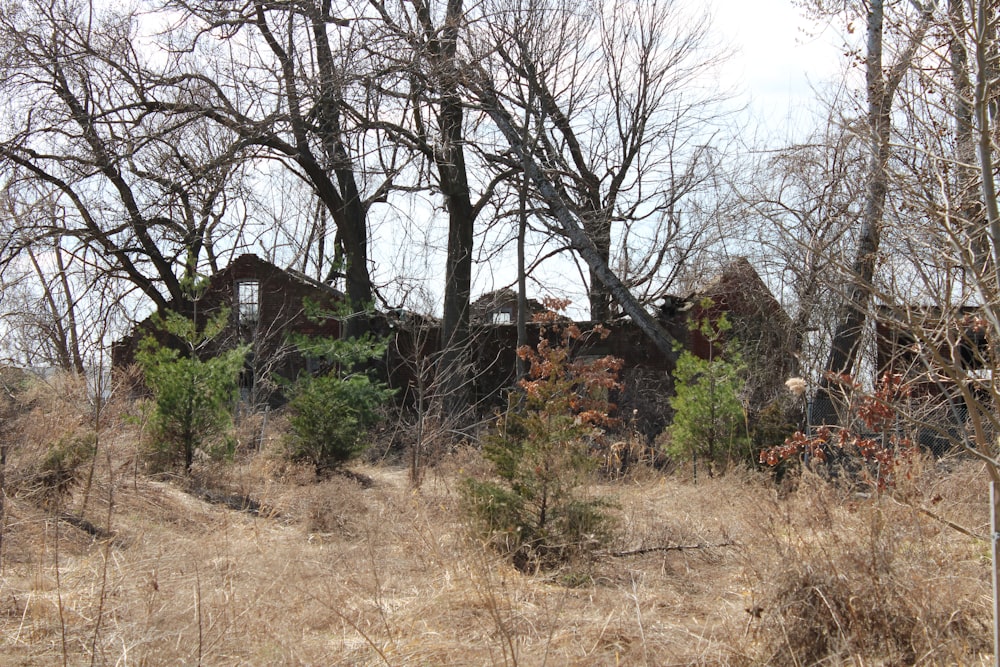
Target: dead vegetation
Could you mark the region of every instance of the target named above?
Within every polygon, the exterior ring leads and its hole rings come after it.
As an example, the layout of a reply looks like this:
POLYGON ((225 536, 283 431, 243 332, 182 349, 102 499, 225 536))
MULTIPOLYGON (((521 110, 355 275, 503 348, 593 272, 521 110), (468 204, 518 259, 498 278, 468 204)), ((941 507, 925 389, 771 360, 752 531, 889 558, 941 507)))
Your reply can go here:
POLYGON ((983 472, 970 461, 917 462, 894 493, 869 496, 805 473, 777 486, 765 474, 738 472, 698 482, 640 469, 619 480, 598 481, 594 492, 613 499, 621 530, 613 551, 546 575, 525 576, 470 537, 460 507, 459 480, 482 465, 473 449, 459 449, 429 471, 418 490, 410 487, 406 467, 360 466, 371 486, 337 475, 317 483, 311 472, 282 461, 277 431, 267 434, 232 463, 196 465, 194 479, 222 496, 253 498, 258 511, 248 512, 194 493, 177 480, 150 477, 138 460, 139 425, 126 418, 129 405, 110 405, 97 427, 78 390, 54 387, 33 397, 23 412, 6 419, 5 433, 10 437, 0 571, 0 649, 6 665, 96 664, 563 665, 911 665, 991 664, 989 543, 974 536, 988 534, 983 472), (43 453, 80 431, 92 434, 96 457, 81 465, 55 497, 41 493, 43 453), (104 532, 84 531, 82 520, 104 532), (89 461, 96 462, 88 487, 89 461))

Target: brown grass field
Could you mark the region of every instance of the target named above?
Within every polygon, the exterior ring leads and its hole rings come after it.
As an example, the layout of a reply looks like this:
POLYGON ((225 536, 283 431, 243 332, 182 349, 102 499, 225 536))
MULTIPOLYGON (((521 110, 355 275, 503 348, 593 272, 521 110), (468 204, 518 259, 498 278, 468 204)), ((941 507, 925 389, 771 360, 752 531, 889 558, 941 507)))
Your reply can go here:
POLYGON ((620 530, 611 549, 555 572, 523 576, 471 536, 464 521, 458 482, 485 469, 475 449, 459 447, 442 458, 415 490, 404 466, 359 464, 350 469, 372 479, 369 488, 341 475, 317 483, 309 472, 281 461, 281 419, 273 420, 261 450, 239 453, 234 463, 201 465, 190 482, 145 474, 140 455, 141 425, 124 417, 130 406, 108 406, 99 425, 96 458, 86 459, 63 486, 39 464, 54 444, 95 428, 78 409, 84 402, 72 387, 56 386, 32 398, 30 411, 3 422, 10 453, 4 471, 5 510, 0 535, 0 665, 965 665, 992 664, 991 600, 986 477, 981 465, 965 460, 917 461, 891 493, 866 494, 803 472, 777 485, 766 472, 740 471, 692 482, 687 472, 637 471, 624 479, 595 481, 591 492, 613 499, 620 530), (213 501, 223 494, 251 497, 261 508, 254 514, 213 501), (189 492, 193 485, 216 495, 189 492))

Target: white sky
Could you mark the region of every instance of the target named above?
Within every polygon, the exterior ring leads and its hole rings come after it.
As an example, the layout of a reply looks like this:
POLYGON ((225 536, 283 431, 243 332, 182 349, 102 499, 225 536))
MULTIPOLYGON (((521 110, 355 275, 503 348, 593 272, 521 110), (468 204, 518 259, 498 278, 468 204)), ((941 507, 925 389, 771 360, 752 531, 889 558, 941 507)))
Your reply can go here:
POLYGON ((790 0, 713 0, 714 27, 737 52, 722 73, 724 84, 734 86, 741 100, 750 105, 750 111, 767 129, 785 136, 791 131, 800 132, 808 131, 811 109, 816 109, 813 85, 820 88, 842 70, 845 62, 841 39, 831 27, 819 32, 824 26, 809 18, 790 0))

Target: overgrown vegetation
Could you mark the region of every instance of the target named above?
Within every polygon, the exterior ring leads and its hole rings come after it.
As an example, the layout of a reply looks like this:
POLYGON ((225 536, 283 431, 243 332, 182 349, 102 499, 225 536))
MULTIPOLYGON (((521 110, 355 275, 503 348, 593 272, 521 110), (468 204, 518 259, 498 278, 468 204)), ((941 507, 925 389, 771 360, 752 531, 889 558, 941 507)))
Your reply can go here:
POLYGON ((50 380, 18 394, 4 433, 10 440, 0 583, 0 650, 6 661, 21 664, 183 663, 188 664, 503 664, 679 664, 732 666, 851 664, 990 665, 988 521, 978 485, 982 466, 960 458, 938 463, 915 455, 898 466, 895 485, 881 494, 862 495, 804 470, 790 470, 779 493, 769 476, 744 469, 691 484, 687 476, 652 470, 619 483, 585 475, 587 497, 608 499, 601 509, 617 529, 610 546, 588 555, 586 571, 567 567, 526 576, 510 566, 510 558, 466 536, 460 493, 471 473, 484 480, 496 465, 471 446, 446 454, 416 493, 403 466, 357 466, 375 485, 367 490, 342 475, 317 481, 308 466, 293 465, 282 457, 288 425, 282 416, 269 421, 261 450, 247 450, 215 467, 217 485, 249 494, 263 511, 255 514, 208 503, 175 485, 155 479, 136 465, 139 425, 116 417, 128 404, 110 406, 88 504, 83 484, 70 484, 58 509, 35 491, 49 445, 85 435, 90 408, 79 383, 50 380))
POLYGON ((901 428, 899 417, 899 404, 909 396, 909 388, 901 376, 885 373, 873 391, 866 391, 860 383, 846 375, 831 378, 831 382, 842 390, 842 403, 854 414, 848 416, 847 423, 839 426, 820 426, 813 432, 805 433, 798 431, 786 439, 784 444, 763 449, 760 454, 761 463, 774 466, 790 461, 800 462, 808 460, 833 466, 849 475, 849 479, 864 484, 874 490, 883 491, 896 484, 899 470, 906 470, 906 462, 916 454, 915 444, 901 428))
MULTIPOLYGON (((725 339, 732 327, 724 313, 715 318, 703 316, 691 324, 692 332, 702 335, 708 344, 709 358, 702 358, 687 349, 680 352, 674 373, 675 395, 668 400, 674 411, 673 421, 667 430, 668 439, 667 452, 677 460, 690 460, 692 467, 692 477, 697 480, 698 462, 700 458, 706 465, 709 475, 713 475, 717 466, 736 459, 746 459, 749 452, 746 412, 740 397, 745 384, 746 367, 734 341, 725 339)), ((711 300, 699 305, 707 312, 712 306, 711 300)))
POLYGON ((358 338, 338 339, 297 337, 296 344, 304 355, 318 362, 326 369, 320 376, 302 376, 291 389, 289 453, 293 460, 309 462, 318 474, 337 469, 365 448, 365 435, 381 418, 381 409, 395 394, 385 383, 374 378, 369 362, 383 358, 386 348, 386 343, 367 335, 358 338))
MULTIPOLYGON (((509 557, 520 571, 529 572, 567 562, 606 544, 613 532, 613 525, 605 498, 593 497, 584 484, 593 482, 596 448, 605 428, 616 423, 610 393, 620 388, 617 377, 621 362, 616 358, 573 359, 572 343, 583 335, 575 325, 559 325, 553 317, 548 317, 536 349, 525 346, 517 352, 528 364, 527 376, 518 383, 519 391, 511 395, 509 408, 498 417, 495 427, 484 443, 483 454, 492 464, 496 479, 467 479, 464 495, 478 528, 490 544, 509 557), (549 334, 558 340, 554 344, 547 338, 549 334)), ((590 333, 601 336, 600 329, 590 333)))
MULTIPOLYGON (((896 499, 852 500, 849 490, 806 472, 799 488, 782 503, 770 501, 760 508, 759 545, 753 550, 762 560, 747 564, 753 603, 760 609, 753 627, 761 643, 758 661, 777 667, 828 664, 859 664, 862 656, 877 664, 989 664, 990 630, 985 536, 975 539, 943 524, 934 512, 919 511, 929 503, 941 503, 936 510, 958 517, 958 502, 971 502, 976 485, 962 493, 954 485, 971 482, 971 468, 956 476, 923 471, 914 459, 905 464, 908 480, 898 486, 896 499), (985 598, 962 608, 956 601, 968 592, 966 577, 978 578, 985 598), (938 576, 928 577, 927 569, 938 569, 938 576), (956 500, 942 503, 942 493, 956 500)), ((975 502, 980 519, 986 518, 984 504, 975 502)))
POLYGON ((184 472, 190 474, 196 451, 214 458, 231 454, 234 444, 231 436, 233 411, 237 397, 238 381, 247 349, 242 345, 202 360, 199 353, 226 327, 229 312, 224 310, 200 327, 191 319, 177 313, 167 313, 160 323, 163 331, 182 343, 187 348, 184 353, 158 342, 152 336, 143 340, 137 358, 154 397, 153 410, 150 419, 150 453, 157 468, 182 462, 184 472))

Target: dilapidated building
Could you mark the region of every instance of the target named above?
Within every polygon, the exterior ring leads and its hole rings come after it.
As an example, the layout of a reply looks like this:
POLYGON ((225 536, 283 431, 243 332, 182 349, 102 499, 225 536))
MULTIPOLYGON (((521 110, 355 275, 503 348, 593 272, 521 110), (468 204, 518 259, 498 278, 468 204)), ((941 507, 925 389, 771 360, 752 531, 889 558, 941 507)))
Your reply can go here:
MULTIPOLYGON (((308 303, 330 314, 344 302, 344 295, 332 287, 249 254, 240 256, 210 279, 204 293, 195 304, 194 317, 206 319, 228 308, 228 326, 204 353, 209 355, 237 344, 249 344, 251 349, 242 383, 245 397, 256 402, 273 398, 274 377, 292 380, 301 373, 316 371, 316 363, 302 356, 291 342, 293 335, 340 337, 342 324, 336 317, 310 318, 308 303)), ((730 263, 691 294, 665 298, 656 314, 662 326, 684 347, 707 359, 713 352, 712 343, 690 325, 702 318, 716 318, 724 314, 733 326, 728 336, 737 341, 751 368, 753 400, 767 401, 782 389, 793 360, 787 352, 790 321, 748 261, 741 258, 730 263)), ((674 358, 661 353, 629 318, 600 323, 608 336, 585 335, 575 342, 574 354, 585 356, 613 356, 623 359, 624 406, 641 412, 648 432, 661 428, 668 418, 674 358)), ((484 408, 502 403, 504 393, 516 381, 517 293, 508 289, 489 293, 470 304, 472 344, 468 375, 474 403, 484 408)), ((389 347, 381 373, 406 403, 429 391, 441 347, 439 322, 434 318, 401 310, 370 315, 369 329, 388 338, 389 347)), ((152 335, 168 345, 170 341, 151 317, 136 325, 132 333, 113 346, 113 363, 117 368, 133 362, 140 339, 152 335)), ((543 329, 538 323, 527 323, 527 345, 537 345, 543 329)), ((550 312, 540 300, 528 299, 528 312, 533 316, 550 312)), ((592 328, 596 322, 577 322, 583 332, 592 328)))
MULTIPOLYGON (((311 362, 298 353, 290 339, 292 334, 338 337, 341 332, 341 323, 334 317, 310 318, 309 308, 333 313, 345 299, 339 290, 294 271, 283 269, 252 254, 244 254, 210 278, 201 295, 188 308, 196 321, 204 322, 224 309, 228 311, 228 327, 202 351, 207 356, 240 344, 248 344, 250 349, 241 383, 245 397, 255 402, 268 399, 272 393, 274 376, 292 380, 301 372, 309 370, 311 362)), ((115 343, 112 349, 112 365, 121 368, 134 362, 140 341, 149 335, 166 345, 177 345, 157 324, 155 314, 136 324, 128 336, 115 343)))

